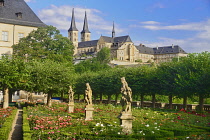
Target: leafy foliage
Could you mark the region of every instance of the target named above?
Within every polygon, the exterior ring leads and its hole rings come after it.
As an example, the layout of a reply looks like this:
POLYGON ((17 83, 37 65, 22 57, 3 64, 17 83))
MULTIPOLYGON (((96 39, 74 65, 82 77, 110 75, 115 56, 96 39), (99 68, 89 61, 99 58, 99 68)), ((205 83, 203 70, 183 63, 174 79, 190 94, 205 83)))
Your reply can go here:
POLYGON ((110 49, 107 47, 103 47, 97 54, 97 58, 96 56, 97 61, 101 62, 99 63, 104 63, 105 64, 110 62, 111 55, 110 54, 110 49))
POLYGON ((67 61, 72 62, 73 50, 74 49, 72 44, 68 38, 62 36, 56 28, 52 26, 48 26, 46 27, 41 27, 36 30, 32 31, 27 37, 20 39, 19 43, 15 45, 12 46, 14 51, 14 55, 22 57, 24 59, 30 60, 35 59, 50 59, 55 61, 62 62, 67 61))

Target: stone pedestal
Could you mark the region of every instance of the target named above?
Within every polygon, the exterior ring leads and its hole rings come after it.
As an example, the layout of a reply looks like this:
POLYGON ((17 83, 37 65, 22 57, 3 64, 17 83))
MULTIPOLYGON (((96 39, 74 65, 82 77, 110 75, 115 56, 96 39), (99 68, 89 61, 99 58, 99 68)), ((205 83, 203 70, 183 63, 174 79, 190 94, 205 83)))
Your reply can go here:
POLYGON ((164 109, 166 104, 167 103, 161 103, 161 108, 164 109))
POLYGON ((85 111, 85 119, 86 121, 91 120, 93 120, 93 114, 94 108, 90 106, 86 106, 85 111))
POLYGON ((68 105, 68 111, 67 109, 68 113, 70 113, 74 112, 74 102, 70 102, 68 105))
POLYGON ((120 116, 119 117, 122 128, 122 132, 124 133, 131 134, 132 132, 132 123, 133 119, 132 114, 131 112, 122 112, 120 116))

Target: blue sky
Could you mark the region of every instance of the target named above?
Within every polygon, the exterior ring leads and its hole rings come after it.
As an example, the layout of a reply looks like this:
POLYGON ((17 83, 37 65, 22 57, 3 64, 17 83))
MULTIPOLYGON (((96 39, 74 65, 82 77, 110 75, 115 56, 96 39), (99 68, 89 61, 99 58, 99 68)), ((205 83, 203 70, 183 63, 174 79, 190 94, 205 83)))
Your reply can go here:
POLYGON ((91 31, 91 39, 94 40, 99 39, 100 35, 111 36, 113 20, 115 24, 116 37, 117 36, 131 35, 130 36, 135 45, 144 44, 149 47, 158 47, 173 45, 171 44, 178 45, 183 48, 186 52, 191 53, 206 51, 210 51, 210 0, 25 0, 31 8, 45 24, 57 27, 65 37, 70 26, 71 16, 73 7, 75 10, 75 15, 76 25, 79 31, 82 31, 82 28, 84 20, 84 13, 87 12, 89 30, 91 31))

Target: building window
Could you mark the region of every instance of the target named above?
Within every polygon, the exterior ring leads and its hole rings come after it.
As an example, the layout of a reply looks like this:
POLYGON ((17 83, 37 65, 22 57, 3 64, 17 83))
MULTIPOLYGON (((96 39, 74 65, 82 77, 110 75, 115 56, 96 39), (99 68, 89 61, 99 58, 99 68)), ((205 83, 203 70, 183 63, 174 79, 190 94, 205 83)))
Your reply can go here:
POLYGON ((8 32, 6 31, 2 31, 2 41, 8 41, 8 32))
POLYGON ((19 40, 24 37, 24 34, 22 33, 18 33, 18 40, 19 40))
POLYGON ((4 0, 0 0, 0 6, 4 6, 4 0))
POLYGON ((22 18, 22 14, 23 13, 19 12, 15 14, 17 15, 16 16, 20 19, 22 18))

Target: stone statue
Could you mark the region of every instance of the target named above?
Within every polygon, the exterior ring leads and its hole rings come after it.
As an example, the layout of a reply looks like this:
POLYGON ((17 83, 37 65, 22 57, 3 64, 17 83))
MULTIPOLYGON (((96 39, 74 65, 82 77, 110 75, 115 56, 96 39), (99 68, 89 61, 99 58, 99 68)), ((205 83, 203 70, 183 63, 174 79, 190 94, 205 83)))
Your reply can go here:
POLYGON ((68 90, 69 96, 69 103, 72 102, 74 102, 74 93, 71 86, 69 86, 69 92, 68 90))
POLYGON ((85 91, 85 99, 86 101, 88 106, 91 106, 92 104, 92 91, 90 86, 89 83, 86 83, 86 87, 87 87, 85 91))
POLYGON ((126 113, 130 112, 128 113, 131 113, 131 109, 132 95, 132 91, 130 87, 128 85, 125 79, 125 77, 122 77, 121 79, 122 85, 121 89, 122 97, 120 102, 122 106, 122 112, 126 113))

